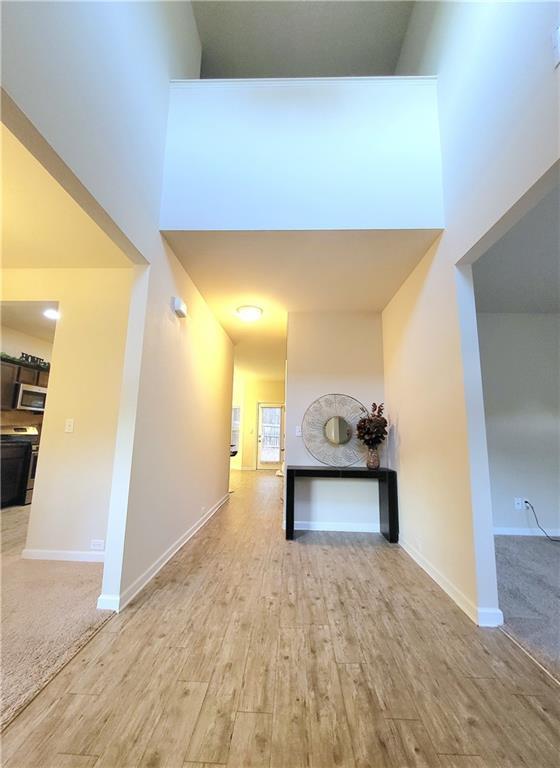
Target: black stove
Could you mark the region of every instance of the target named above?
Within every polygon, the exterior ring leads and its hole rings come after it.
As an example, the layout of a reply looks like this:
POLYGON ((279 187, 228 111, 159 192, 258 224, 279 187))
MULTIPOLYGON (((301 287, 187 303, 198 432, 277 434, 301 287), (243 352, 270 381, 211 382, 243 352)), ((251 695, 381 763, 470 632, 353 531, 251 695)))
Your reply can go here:
POLYGON ((1 507, 25 505, 31 503, 37 464, 39 444, 39 432, 36 426, 1 426, 0 430, 1 452, 0 466, 1 476, 1 507))

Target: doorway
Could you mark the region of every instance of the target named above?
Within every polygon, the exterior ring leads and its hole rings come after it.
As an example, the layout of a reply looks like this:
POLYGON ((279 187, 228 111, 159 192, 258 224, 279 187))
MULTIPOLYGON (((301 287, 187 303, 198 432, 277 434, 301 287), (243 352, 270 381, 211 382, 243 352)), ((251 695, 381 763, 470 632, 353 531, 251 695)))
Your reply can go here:
POLYGON ((283 462, 284 444, 284 405, 277 403, 258 403, 258 432, 257 455, 257 469, 278 469, 283 462))
POLYGON ((560 603, 558 589, 560 570, 560 357, 559 222, 560 186, 557 184, 527 209, 506 232, 491 245, 473 265, 473 277, 488 453, 499 604, 504 616, 504 630, 556 677, 560 676, 560 603))

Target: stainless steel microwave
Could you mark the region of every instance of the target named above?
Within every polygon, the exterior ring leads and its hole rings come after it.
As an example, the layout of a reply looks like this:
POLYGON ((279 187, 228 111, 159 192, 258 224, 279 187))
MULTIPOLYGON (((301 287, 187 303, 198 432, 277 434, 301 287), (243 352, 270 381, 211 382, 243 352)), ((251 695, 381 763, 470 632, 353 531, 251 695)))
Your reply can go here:
POLYGON ((45 410, 47 392, 47 388, 26 384, 21 382, 16 385, 16 393, 15 408, 19 410, 26 410, 30 411, 41 412, 45 410))

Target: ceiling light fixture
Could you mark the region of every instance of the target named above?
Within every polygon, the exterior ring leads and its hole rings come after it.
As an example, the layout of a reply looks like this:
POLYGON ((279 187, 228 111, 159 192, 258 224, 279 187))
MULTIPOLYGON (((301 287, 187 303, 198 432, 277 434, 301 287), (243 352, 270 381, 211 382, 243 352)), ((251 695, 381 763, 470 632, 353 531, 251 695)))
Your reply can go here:
POLYGON ((263 313, 263 309, 257 306, 248 305, 237 307, 236 312, 240 319, 245 322, 254 322, 260 319, 263 313))
POLYGON ((60 313, 58 310, 51 308, 47 308, 43 313, 43 315, 47 318, 51 320, 58 320, 60 317, 60 313))

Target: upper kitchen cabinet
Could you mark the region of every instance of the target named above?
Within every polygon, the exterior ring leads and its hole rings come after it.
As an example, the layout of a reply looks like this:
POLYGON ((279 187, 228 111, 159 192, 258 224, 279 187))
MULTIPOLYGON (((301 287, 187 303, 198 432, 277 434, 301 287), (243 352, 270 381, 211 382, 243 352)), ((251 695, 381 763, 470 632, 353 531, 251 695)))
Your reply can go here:
POLYGON ((1 410, 10 410, 14 408, 15 390, 15 385, 19 383, 47 388, 49 379, 49 370, 40 369, 27 365, 21 365, 3 360, 1 363, 1 401, 0 406, 1 410))
POLYGON ((46 370, 39 370, 37 380, 37 385, 41 387, 47 387, 48 385, 50 371, 46 370))
POLYGON ((1 387, 0 406, 1 410, 8 410, 13 408, 15 385, 17 381, 17 377, 19 366, 11 363, 3 362, 1 364, 1 387))
POLYGON ((36 385, 37 383, 38 372, 36 369, 20 366, 17 381, 25 384, 36 385))

